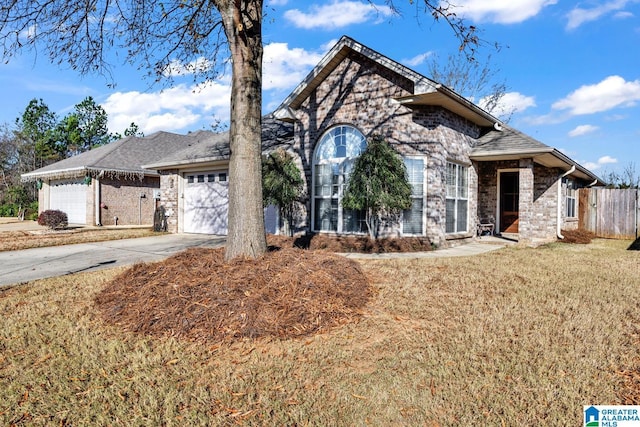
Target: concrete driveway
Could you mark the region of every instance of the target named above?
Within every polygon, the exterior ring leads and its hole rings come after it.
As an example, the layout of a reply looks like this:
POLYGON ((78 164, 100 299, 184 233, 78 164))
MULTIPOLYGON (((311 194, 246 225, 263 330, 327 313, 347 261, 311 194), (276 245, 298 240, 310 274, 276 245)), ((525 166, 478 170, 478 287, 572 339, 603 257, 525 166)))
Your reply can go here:
POLYGON ((206 235, 180 234, 168 234, 159 236, 60 246, 30 249, 17 251, 0 252, 0 287, 27 282, 33 280, 82 272, 133 264, 139 262, 158 261, 191 247, 218 247, 223 246, 226 238, 206 235))

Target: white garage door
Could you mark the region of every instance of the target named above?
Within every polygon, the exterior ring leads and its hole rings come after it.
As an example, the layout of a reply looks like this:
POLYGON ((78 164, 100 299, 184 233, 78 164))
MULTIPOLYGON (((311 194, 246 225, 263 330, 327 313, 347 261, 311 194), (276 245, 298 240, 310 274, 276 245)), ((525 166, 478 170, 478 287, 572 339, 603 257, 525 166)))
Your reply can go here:
POLYGON ((50 188, 49 209, 62 211, 66 213, 70 224, 86 224, 87 204, 87 192, 89 187, 83 183, 83 179, 77 180, 66 180, 52 181, 50 188))
POLYGON ((184 205, 184 232, 223 235, 227 235, 228 201, 228 171, 212 171, 208 172, 186 173, 185 178, 184 205))

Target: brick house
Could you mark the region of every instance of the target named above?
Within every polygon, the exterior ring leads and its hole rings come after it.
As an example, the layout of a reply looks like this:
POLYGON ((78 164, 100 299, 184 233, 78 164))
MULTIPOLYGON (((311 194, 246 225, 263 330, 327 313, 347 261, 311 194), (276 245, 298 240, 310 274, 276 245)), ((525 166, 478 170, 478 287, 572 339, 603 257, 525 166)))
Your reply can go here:
MULTIPOLYGON (((424 236, 440 248, 476 239, 478 218, 491 218, 497 232, 529 244, 555 240, 563 229, 577 228, 578 199, 576 189, 601 183, 598 177, 562 153, 510 127, 455 92, 347 37, 343 37, 273 113, 263 117, 262 144, 265 152, 281 146, 293 154, 305 179, 305 190, 299 201, 293 227, 295 231, 337 234, 364 234, 366 230, 361 213, 343 209, 341 199, 351 167, 372 136, 380 135, 403 157, 413 190, 411 207, 385 226, 381 234, 393 236, 424 236)), ((40 196, 42 209, 58 206, 51 195, 55 186, 70 189, 90 177, 89 185, 84 185, 85 222, 106 224, 116 214, 134 224, 140 217, 151 218, 153 205, 165 207, 169 232, 227 234, 229 134, 200 131, 186 135, 160 133, 146 138, 126 139, 24 175, 24 179, 38 179, 43 185, 40 196), (160 199, 142 207, 141 188, 160 189, 154 193, 160 199), (109 212, 99 207, 99 203, 107 205, 109 212)), ((275 207, 265 209, 265 222, 269 232, 278 232, 280 223, 275 207)))
MULTIPOLYGON (((404 159, 413 189, 413 205, 383 231, 385 235, 426 236, 438 247, 445 247, 476 238, 478 218, 492 217, 497 231, 526 243, 555 240, 563 229, 577 228, 577 188, 601 183, 598 177, 562 153, 510 127, 453 91, 347 37, 343 37, 263 124, 263 143, 265 151, 277 146, 285 146, 296 158, 305 178, 306 190, 300 201, 295 227, 297 231, 344 234, 365 232, 362 214, 341 208, 341 196, 351 167, 371 136, 383 136, 404 159)), ((228 153, 226 134, 220 134, 220 139, 210 147, 203 145, 180 152, 147 166, 161 173, 161 202, 169 213, 169 229, 174 232, 226 233, 226 172, 228 153)))
POLYGON ((181 135, 164 132, 159 132, 146 137, 137 137, 131 136, 63 160, 22 175, 22 181, 37 181, 38 189, 39 212, 49 209, 56 209, 67 213, 69 223, 83 225, 151 225, 159 196, 160 178, 157 171, 142 167, 143 163, 159 159, 190 144, 194 144, 205 138, 200 133, 181 135))

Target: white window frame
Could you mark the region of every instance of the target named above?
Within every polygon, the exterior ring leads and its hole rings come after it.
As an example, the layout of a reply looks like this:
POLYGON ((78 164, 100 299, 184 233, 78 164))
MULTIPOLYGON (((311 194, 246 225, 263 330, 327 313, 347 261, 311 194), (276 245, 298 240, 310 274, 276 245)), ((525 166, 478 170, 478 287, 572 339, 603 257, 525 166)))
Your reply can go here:
MULTIPOLYGON (((350 170, 355 161, 364 150, 367 143, 364 134, 353 125, 341 124, 328 129, 319 139, 314 149, 312 167, 312 182, 311 225, 313 231, 325 233, 340 233, 365 234, 365 230, 358 232, 346 230, 344 222, 347 210, 343 208, 341 203, 350 170), (349 147, 345 146, 345 157, 332 157, 326 158, 319 150, 329 148, 324 146, 332 141, 342 137, 348 138, 350 134, 362 138, 360 147, 352 147, 358 154, 348 153, 349 147), (316 225, 316 206, 319 200, 328 200, 331 205, 337 203, 335 223, 335 228, 324 229, 316 225), (330 177, 332 181, 328 184, 330 195, 317 195, 318 183, 318 170, 319 166, 331 168, 332 173, 330 177)), ((336 146, 334 152, 339 151, 336 146)), ((330 206, 330 210, 335 209, 330 206)))
POLYGON ((450 234, 469 233, 469 166, 464 164, 448 161, 447 160, 445 174, 445 192, 446 196, 445 211, 445 234, 450 234), (453 210, 453 223, 454 227, 453 231, 447 230, 447 205, 449 201, 453 201, 454 205, 453 210), (459 211, 461 207, 461 202, 466 202, 466 218, 464 218, 464 229, 459 229, 458 224, 462 223, 458 217, 459 211), (455 168, 454 182, 453 186, 449 183, 450 169, 451 166, 455 168), (464 171, 464 178, 460 173, 464 171))
POLYGON ((578 207, 577 188, 576 181, 570 178, 566 178, 566 186, 565 209, 565 214, 566 218, 573 219, 577 218, 578 214, 578 207))
POLYGON ((409 168, 407 168, 409 182, 412 188, 412 192, 411 196, 412 202, 412 208, 404 211, 400 224, 402 234, 412 236, 424 236, 426 228, 425 223, 426 176, 426 157, 422 156, 407 156, 402 158, 407 167, 407 160, 411 161, 418 160, 422 162, 422 182, 414 181, 411 173, 409 173, 409 168), (405 212, 413 210, 413 202, 420 200, 422 205, 420 215, 421 219, 420 226, 420 233, 410 233, 405 231, 405 220, 404 216, 405 212), (420 195, 416 190, 415 192, 417 183, 421 185, 420 195))

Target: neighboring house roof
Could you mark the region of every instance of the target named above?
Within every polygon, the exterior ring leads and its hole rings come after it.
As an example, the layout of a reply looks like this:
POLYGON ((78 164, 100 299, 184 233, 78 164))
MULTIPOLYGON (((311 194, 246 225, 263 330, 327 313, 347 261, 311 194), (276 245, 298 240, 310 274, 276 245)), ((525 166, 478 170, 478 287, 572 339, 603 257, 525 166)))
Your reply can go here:
POLYGON ((571 175, 594 182, 594 185, 600 185, 604 182, 596 175, 556 149, 545 144, 507 125, 502 125, 497 129, 493 129, 479 138, 470 155, 471 159, 477 161, 489 161, 512 160, 527 158, 531 158, 537 163, 549 168, 558 168, 569 172, 574 166, 575 168, 571 175))
MULTIPOLYGON (((228 160, 230 155, 229 146, 229 132, 215 133, 208 131, 201 131, 192 135, 192 143, 187 147, 155 161, 142 165, 146 168, 159 170, 195 166, 201 166, 228 160)), ((293 139, 293 125, 277 120, 271 115, 262 117, 262 151, 270 151, 281 146, 289 146, 293 139)))
POLYGON ((347 36, 343 36, 301 83, 294 90, 283 102, 274 114, 277 119, 288 121, 293 121, 295 117, 294 110, 300 107, 303 102, 332 71, 352 52, 356 52, 372 60, 403 77, 413 82, 413 94, 395 99, 400 103, 410 108, 427 105, 440 106, 453 112, 483 127, 490 127, 501 121, 490 114, 445 86, 436 82, 397 62, 355 41, 347 36))
POLYGON ((31 181, 39 179, 62 179, 89 175, 95 177, 100 175, 112 178, 136 178, 141 179, 146 175, 157 175, 156 171, 144 168, 142 164, 156 161, 184 147, 192 138, 188 135, 182 135, 166 132, 158 132, 145 137, 130 136, 125 138, 60 161, 28 173, 22 175, 22 181, 31 181))

